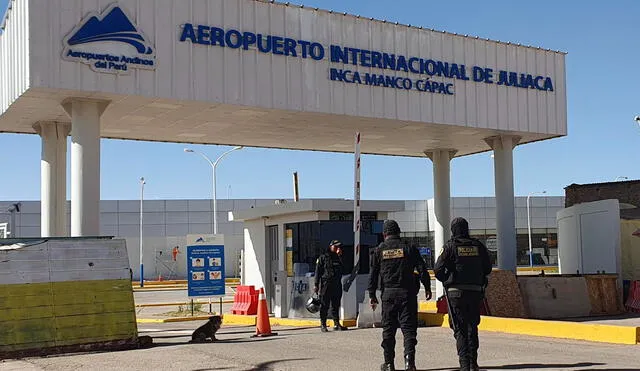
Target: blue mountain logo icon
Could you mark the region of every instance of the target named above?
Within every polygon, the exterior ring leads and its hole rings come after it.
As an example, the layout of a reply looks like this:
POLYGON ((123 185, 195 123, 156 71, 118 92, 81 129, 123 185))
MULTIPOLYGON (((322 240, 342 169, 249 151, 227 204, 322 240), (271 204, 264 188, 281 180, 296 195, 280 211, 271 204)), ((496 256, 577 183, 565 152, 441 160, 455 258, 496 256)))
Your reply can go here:
POLYGON ((196 243, 205 242, 204 238, 202 237, 201 237, 197 239, 196 242, 196 243))
POLYGON ((108 41, 125 43, 135 47, 139 54, 150 55, 153 53, 153 49, 149 46, 147 41, 129 19, 122 9, 118 6, 114 6, 101 20, 96 16, 92 16, 67 40, 68 46, 75 46, 83 44, 108 41))

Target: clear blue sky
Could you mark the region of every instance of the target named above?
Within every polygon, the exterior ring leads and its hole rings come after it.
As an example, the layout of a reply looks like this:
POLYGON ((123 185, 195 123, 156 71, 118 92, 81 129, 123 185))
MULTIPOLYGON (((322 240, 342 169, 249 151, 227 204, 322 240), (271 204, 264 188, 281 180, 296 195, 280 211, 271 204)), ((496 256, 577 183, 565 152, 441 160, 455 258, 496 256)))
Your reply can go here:
MULTIPOLYGON (((578 2, 541 0, 534 2, 515 2, 511 0, 459 1, 455 2, 412 0, 393 2, 378 0, 307 0, 305 5, 453 32, 531 45, 568 52, 566 62, 568 93, 568 137, 517 147, 514 155, 515 195, 544 190, 553 195, 563 195, 563 187, 573 183, 610 181, 621 175, 636 179, 640 178, 640 127, 632 121, 640 112, 640 50, 638 46, 640 1, 632 0, 578 2)), ((292 198, 292 171, 299 171, 301 197, 351 198, 353 194, 353 155, 343 154, 257 149, 246 149, 229 155, 218 168, 218 198, 226 198, 231 185, 231 198, 292 198)), ((102 199, 138 199, 138 180, 141 175, 148 179, 146 193, 150 199, 179 198, 210 198, 210 168, 201 158, 183 153, 183 145, 102 140, 102 199)), ((433 196, 432 169, 430 160, 365 155, 362 160, 362 198, 367 199, 425 199, 433 196)), ((3 168, 0 183, 0 200, 38 200, 40 195, 40 141, 38 136, 0 134, 0 156, 3 168)), ((455 159, 452 163, 452 196, 490 196, 494 194, 492 160, 489 153, 455 159)), ((229 147, 195 146, 211 157, 219 155, 229 147)), ((7 0, 0 0, 0 10, 5 8, 7 0)))

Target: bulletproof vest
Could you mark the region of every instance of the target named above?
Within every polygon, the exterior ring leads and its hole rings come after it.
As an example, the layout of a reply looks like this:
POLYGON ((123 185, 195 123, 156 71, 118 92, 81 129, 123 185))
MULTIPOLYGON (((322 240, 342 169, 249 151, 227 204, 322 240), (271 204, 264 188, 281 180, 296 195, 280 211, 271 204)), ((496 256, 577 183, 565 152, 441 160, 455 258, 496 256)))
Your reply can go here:
POLYGON ((476 240, 468 238, 455 238, 452 243, 454 256, 455 268, 451 285, 473 285, 482 286, 485 282, 485 277, 483 271, 481 253, 480 249, 483 247, 476 240))
POLYGON ((322 279, 326 281, 332 280, 339 280, 342 276, 342 265, 341 258, 335 254, 330 254, 328 253, 324 255, 323 263, 324 265, 324 273, 322 279))
POLYGON ((409 247, 401 242, 400 238, 389 238, 379 246, 381 263, 380 272, 384 289, 404 289, 414 291, 416 287, 416 283, 415 279, 414 270, 416 262, 414 260, 409 247))

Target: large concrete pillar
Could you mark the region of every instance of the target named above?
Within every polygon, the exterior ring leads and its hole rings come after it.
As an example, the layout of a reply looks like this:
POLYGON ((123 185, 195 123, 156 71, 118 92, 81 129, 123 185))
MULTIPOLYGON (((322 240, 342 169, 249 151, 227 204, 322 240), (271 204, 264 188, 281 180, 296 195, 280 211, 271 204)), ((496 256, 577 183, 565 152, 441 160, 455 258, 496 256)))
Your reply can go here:
POLYGON ((40 135, 42 141, 41 162, 41 237, 62 237, 67 235, 66 220, 66 167, 67 137, 70 131, 70 125, 65 123, 49 122, 38 122, 33 127, 36 132, 40 135))
POLYGON ((502 135, 484 139, 494 151, 494 168, 496 207, 496 219, 498 258, 498 269, 509 270, 516 272, 517 264, 517 249, 515 219, 514 190, 513 169, 513 150, 520 140, 520 137, 514 136, 502 135))
POLYGON ((71 118, 72 124, 71 132, 72 136, 71 157, 71 237, 90 236, 99 236, 100 230, 100 117, 110 102, 85 99, 69 99, 62 103, 65 110, 71 118))
MULTIPOLYGON (((450 211, 450 162, 457 151, 450 149, 436 149, 438 150, 426 151, 424 152, 431 160, 433 164, 434 198, 434 208, 435 220, 434 259, 437 260, 443 250, 444 244, 449 240, 451 232, 450 227, 451 218, 450 211)), ((436 298, 441 297, 444 293, 442 283, 436 280, 436 298)))

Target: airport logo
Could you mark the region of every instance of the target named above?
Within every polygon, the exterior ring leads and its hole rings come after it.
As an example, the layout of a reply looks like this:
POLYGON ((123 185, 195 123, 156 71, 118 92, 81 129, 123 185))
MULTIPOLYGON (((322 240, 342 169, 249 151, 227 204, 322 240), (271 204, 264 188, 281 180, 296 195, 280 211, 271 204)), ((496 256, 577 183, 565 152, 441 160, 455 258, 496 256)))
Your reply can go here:
POLYGON ((202 243, 205 242, 205 239, 202 237, 201 237, 195 240, 197 241, 194 242, 198 243, 202 243))
POLYGON ((151 44, 149 40, 131 20, 122 7, 116 3, 112 3, 100 14, 93 12, 89 14, 67 35, 63 41, 64 46, 62 56, 64 60, 72 61, 87 64, 96 72, 123 74, 129 73, 132 68, 153 70, 156 66, 155 46, 151 44))

